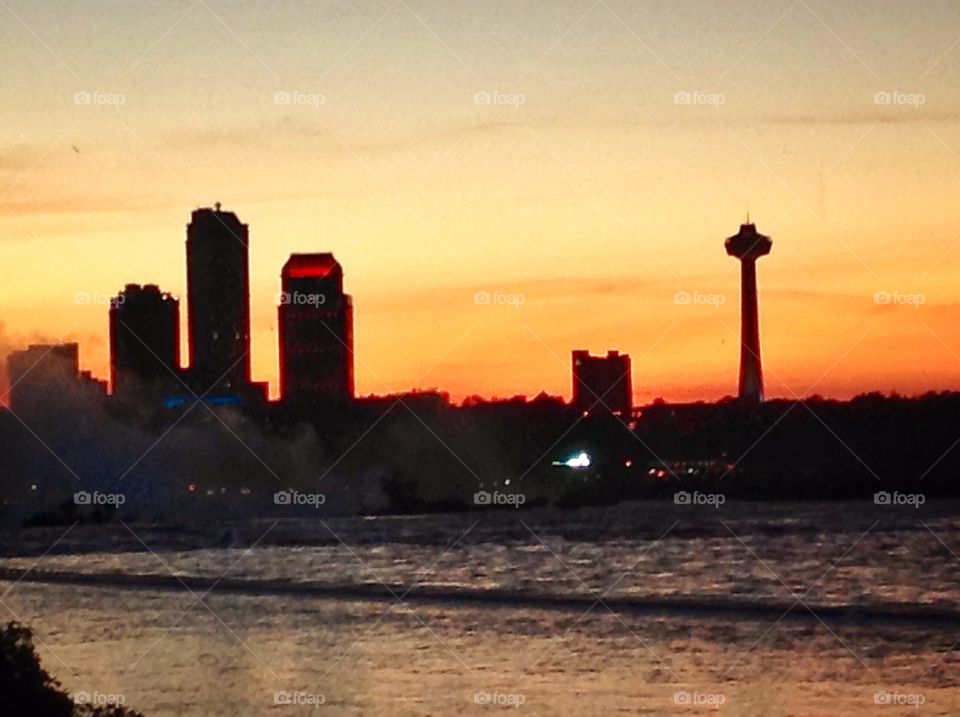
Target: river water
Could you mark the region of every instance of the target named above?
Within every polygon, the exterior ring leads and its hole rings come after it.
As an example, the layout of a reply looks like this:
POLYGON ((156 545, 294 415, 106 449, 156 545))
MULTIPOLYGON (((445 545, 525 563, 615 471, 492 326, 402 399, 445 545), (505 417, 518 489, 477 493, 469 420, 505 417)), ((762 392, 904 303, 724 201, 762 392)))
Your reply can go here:
POLYGON ((121 701, 149 715, 436 714, 486 714, 508 710, 537 715, 680 714, 779 715, 904 714, 960 714, 960 504, 931 502, 918 507, 851 503, 783 505, 726 503, 718 508, 651 502, 567 511, 549 509, 370 519, 298 518, 184 524, 127 524, 42 529, 4 535, 0 611, 33 627, 44 664, 75 696, 95 702, 121 701))

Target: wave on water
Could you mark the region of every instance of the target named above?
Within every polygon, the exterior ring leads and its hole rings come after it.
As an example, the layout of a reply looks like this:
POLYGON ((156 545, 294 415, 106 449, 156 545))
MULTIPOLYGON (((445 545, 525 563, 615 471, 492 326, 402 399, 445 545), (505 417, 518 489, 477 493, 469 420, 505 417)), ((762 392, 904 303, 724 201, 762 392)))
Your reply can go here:
POLYGON ((798 600, 783 602, 710 597, 627 597, 588 593, 576 595, 541 594, 495 589, 477 589, 454 586, 412 586, 378 584, 331 585, 264 579, 217 578, 190 576, 52 571, 20 571, 0 567, 0 582, 24 582, 154 591, 189 591, 201 598, 211 593, 253 596, 290 596, 332 599, 444 604, 448 606, 467 605, 474 607, 583 611, 602 604, 613 610, 640 614, 701 617, 719 617, 742 620, 778 618, 782 619, 825 621, 846 624, 894 623, 951 627, 960 626, 960 611, 919 604, 814 605, 798 600))

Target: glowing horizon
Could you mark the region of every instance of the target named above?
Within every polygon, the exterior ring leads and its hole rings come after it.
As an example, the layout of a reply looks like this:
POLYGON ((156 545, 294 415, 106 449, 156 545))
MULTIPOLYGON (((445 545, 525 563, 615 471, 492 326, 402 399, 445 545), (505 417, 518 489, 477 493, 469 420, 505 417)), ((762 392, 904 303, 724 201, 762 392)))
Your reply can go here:
POLYGON ((345 290, 354 297, 357 395, 437 388, 453 396, 570 395, 570 351, 617 349, 633 357, 634 402, 712 400, 736 393, 739 346, 739 266, 722 248, 747 214, 775 247, 758 267, 764 376, 767 398, 960 389, 959 209, 953 200, 960 162, 960 7, 944 1, 872 9, 746 1, 706 8, 689 0, 651 11, 625 2, 557 2, 549 15, 506 2, 468 3, 453 11, 437 0, 262 10, 229 2, 46 4, 10 1, 0 51, 10 77, 0 96, 7 132, 0 146, 1 348, 4 354, 31 342, 78 341, 83 368, 108 377, 107 299, 128 283, 157 284, 181 299, 182 356, 186 357, 185 227, 192 209, 219 201, 250 227, 253 376, 277 389, 276 309, 280 270, 291 252, 333 252, 345 270, 345 290), (502 303, 475 303, 478 291, 524 297, 502 303))

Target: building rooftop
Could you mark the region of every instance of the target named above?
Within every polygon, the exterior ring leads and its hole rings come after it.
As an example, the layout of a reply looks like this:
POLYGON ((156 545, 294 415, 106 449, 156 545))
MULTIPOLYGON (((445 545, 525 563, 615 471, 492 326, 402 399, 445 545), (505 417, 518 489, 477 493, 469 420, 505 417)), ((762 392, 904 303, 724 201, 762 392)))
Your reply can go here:
POLYGON ((149 284, 141 285, 132 283, 128 283, 118 295, 123 297, 128 300, 140 297, 160 298, 166 300, 176 299, 171 293, 162 291, 158 285, 154 284, 149 284))
POLYGON ((191 217, 192 223, 199 222, 208 222, 212 220, 222 224, 241 224, 237 216, 234 212, 221 210, 221 206, 218 202, 213 208, 209 207, 200 207, 192 211, 191 217))
POLYGON ((292 254, 282 269, 283 276, 291 278, 324 278, 333 274, 342 273, 342 268, 332 253, 313 253, 309 254, 292 254))

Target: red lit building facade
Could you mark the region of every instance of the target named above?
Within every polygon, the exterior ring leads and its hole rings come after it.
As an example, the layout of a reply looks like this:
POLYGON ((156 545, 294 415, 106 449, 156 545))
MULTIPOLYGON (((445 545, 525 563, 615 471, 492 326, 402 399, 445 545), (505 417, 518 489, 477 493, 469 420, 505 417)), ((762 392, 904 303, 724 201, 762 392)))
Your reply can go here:
POLYGON ((310 404, 347 402, 354 397, 353 319, 352 297, 343 292, 343 269, 331 253, 293 254, 284 266, 281 274, 282 288, 278 310, 280 381, 281 397, 285 404, 305 406, 310 404))

